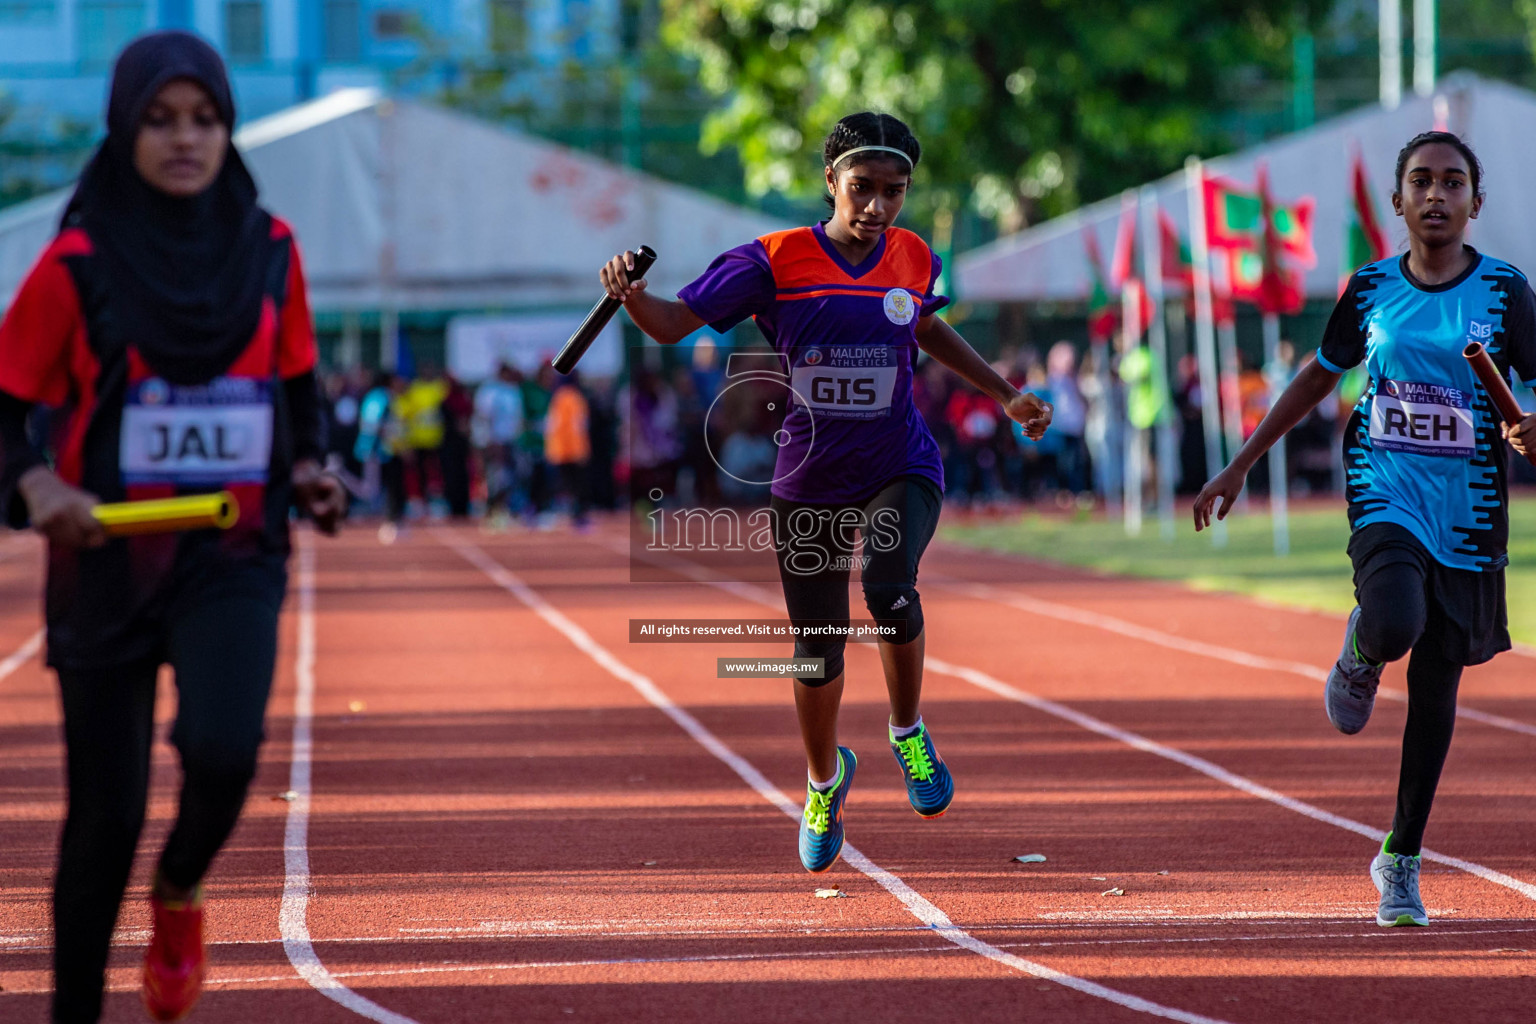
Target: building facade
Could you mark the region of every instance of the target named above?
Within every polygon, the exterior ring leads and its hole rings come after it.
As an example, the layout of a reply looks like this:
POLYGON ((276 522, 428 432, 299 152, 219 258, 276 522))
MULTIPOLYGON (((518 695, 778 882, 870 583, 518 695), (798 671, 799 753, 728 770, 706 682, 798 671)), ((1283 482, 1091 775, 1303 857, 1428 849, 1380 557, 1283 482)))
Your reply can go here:
POLYGON ((243 120, 258 117, 345 86, 402 86, 397 72, 412 69, 404 88, 428 91, 450 85, 469 68, 503 60, 528 71, 612 57, 619 48, 624 0, 0 0, 0 96, 12 109, 12 129, 46 137, 65 123, 98 124, 112 59, 128 40, 156 27, 190 29, 210 40, 228 59, 243 120))

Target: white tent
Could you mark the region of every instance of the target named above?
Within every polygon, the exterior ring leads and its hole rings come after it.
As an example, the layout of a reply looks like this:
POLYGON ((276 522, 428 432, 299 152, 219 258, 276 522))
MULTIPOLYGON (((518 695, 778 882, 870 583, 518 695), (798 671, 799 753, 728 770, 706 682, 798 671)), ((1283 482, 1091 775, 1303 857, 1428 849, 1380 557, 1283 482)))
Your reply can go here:
MULTIPOLYGON (((1231 155, 1206 161, 1206 171, 1252 186, 1259 161, 1267 163, 1271 194, 1280 202, 1311 196, 1315 199, 1314 242, 1319 262, 1306 276, 1306 291, 1313 297, 1334 298, 1341 275, 1351 162, 1357 149, 1363 155, 1378 219, 1392 244, 1401 249, 1407 236, 1390 206, 1391 178, 1399 148, 1415 134, 1439 126, 1458 133, 1472 145, 1485 168, 1484 187, 1488 195, 1482 216, 1468 232, 1471 244, 1536 274, 1536 196, 1521 184, 1536 158, 1536 93, 1466 74, 1448 76, 1433 96, 1408 98, 1395 111, 1372 107, 1324 121, 1313 127, 1231 155)), ((1109 261, 1121 212, 1121 198, 1117 195, 967 253, 956 260, 956 294, 968 300, 1011 302, 1084 300, 1091 291, 1083 230, 1094 231, 1105 261, 1109 261)), ((1158 200, 1188 240, 1189 202, 1183 171, 1152 184, 1158 200)))
MULTIPOLYGON (((649 277, 660 293, 670 294, 700 273, 718 252, 787 225, 703 194, 566 148, 436 107, 385 98, 376 91, 353 88, 254 122, 235 139, 261 188, 264 205, 293 225, 305 259, 315 310, 449 310, 587 305, 599 298, 598 269, 614 253, 646 243, 660 254, 649 277)), ((6 306, 36 256, 54 234, 68 189, 0 212, 0 308, 6 306)))

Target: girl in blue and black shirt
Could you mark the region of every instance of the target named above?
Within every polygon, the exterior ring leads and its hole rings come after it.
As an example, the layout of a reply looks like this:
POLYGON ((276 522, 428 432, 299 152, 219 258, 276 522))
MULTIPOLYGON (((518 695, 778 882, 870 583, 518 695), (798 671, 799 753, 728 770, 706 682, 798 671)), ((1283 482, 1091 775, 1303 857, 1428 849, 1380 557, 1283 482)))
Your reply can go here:
POLYGON ((1204 487, 1194 503, 1195 528, 1207 526, 1218 498, 1223 519, 1257 458, 1333 391, 1343 373, 1364 362, 1371 377, 1344 434, 1356 606, 1348 622, 1342 651, 1326 682, 1325 704, 1330 722, 1346 735, 1361 731, 1369 719, 1383 666, 1411 653, 1407 673, 1409 702, 1394 823, 1370 869, 1380 895, 1379 925, 1428 925, 1418 885, 1421 841, 1451 739, 1461 672, 1510 648, 1504 586, 1508 532, 1505 437, 1524 456, 1536 450, 1536 414, 1504 426, 1462 353, 1468 341, 1481 341, 1502 373, 1536 384, 1536 298, 1521 271, 1464 243, 1464 232, 1483 207, 1482 168, 1470 148, 1451 132, 1428 132, 1411 139, 1398 156, 1392 202, 1409 232, 1409 251, 1356 270, 1332 314, 1315 360, 1306 365, 1230 464, 1204 487))

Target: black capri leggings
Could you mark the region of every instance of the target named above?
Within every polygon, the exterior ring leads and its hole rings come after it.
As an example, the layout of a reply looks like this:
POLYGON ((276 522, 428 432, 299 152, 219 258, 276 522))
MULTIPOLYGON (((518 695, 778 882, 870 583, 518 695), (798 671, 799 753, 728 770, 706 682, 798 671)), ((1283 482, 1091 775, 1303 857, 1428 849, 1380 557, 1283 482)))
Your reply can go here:
MULTIPOLYGON (((173 601, 163 625, 164 658, 174 669, 179 705, 170 738, 180 755, 183 777, 177 819, 159 861, 158 873, 174 886, 187 889, 199 883, 236 823, 255 770, 276 657, 278 617, 287 579, 280 561, 223 568, 173 601)), ((68 806, 54 887, 55 967, 54 1022, 95 1022, 99 1016, 110 941, 145 816, 159 657, 114 668, 59 669, 67 756, 68 806)))
MULTIPOLYGON (((779 567, 789 619, 798 627, 827 624, 847 626, 850 612, 848 586, 852 565, 860 563, 865 603, 873 620, 898 628, 897 642, 908 643, 920 637, 923 627, 921 604, 916 585, 919 561, 936 528, 943 499, 938 487, 923 477, 905 476, 891 481, 865 502, 837 504, 798 503, 775 497, 771 500, 779 567)), ((800 678, 806 686, 822 686, 843 674, 845 640, 841 637, 797 638, 795 657, 825 659, 822 678, 800 678)))
POLYGON ((1356 636, 1360 653, 1374 661, 1391 662, 1408 655, 1409 710, 1404 731, 1396 807, 1390 844, 1392 852, 1408 855, 1418 854, 1453 735, 1459 682, 1465 665, 1480 663, 1508 645, 1502 573, 1451 569, 1437 563, 1411 533, 1398 525, 1382 523, 1361 528, 1351 537, 1350 552, 1355 568, 1355 590, 1361 613, 1356 636))

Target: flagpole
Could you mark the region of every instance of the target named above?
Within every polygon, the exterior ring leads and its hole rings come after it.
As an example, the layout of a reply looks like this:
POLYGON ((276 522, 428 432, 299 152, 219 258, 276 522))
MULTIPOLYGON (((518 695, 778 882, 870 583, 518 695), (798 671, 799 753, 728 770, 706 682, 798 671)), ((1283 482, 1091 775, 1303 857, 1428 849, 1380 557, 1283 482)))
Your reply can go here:
POLYGON ((1437 47, 1436 0, 1414 0, 1413 17, 1414 40, 1412 74, 1414 93, 1420 97, 1432 96, 1436 85, 1437 69, 1436 51, 1437 47))
MULTIPOLYGON (((1197 156, 1189 156, 1185 166, 1189 208, 1196 323, 1196 340, 1208 479, 1219 472, 1224 465, 1221 455, 1221 439, 1213 307, 1210 276, 1210 259, 1205 211, 1203 164, 1197 156)), ((1218 548, 1227 546, 1225 522, 1217 518, 1212 524, 1213 544, 1218 548)))
MULTIPOLYGON (((1142 528, 1142 498, 1143 482, 1142 447, 1144 432, 1132 420, 1129 406, 1132 390, 1129 386, 1123 389, 1125 405, 1125 427, 1122 451, 1123 462, 1124 526, 1126 534, 1133 537, 1139 536, 1142 528)), ((1121 291, 1123 359, 1139 344, 1142 331, 1140 291, 1130 285, 1132 259, 1128 252, 1126 262, 1126 277, 1118 282, 1121 291)), ((1136 193, 1128 188, 1122 195, 1121 224, 1130 219, 1134 239, 1136 193)), ((1126 243, 1134 247, 1134 242, 1127 238, 1126 243)))
MULTIPOLYGON (((1230 302, 1227 308, 1232 312, 1232 317, 1216 324, 1217 349, 1219 354, 1220 412, 1227 448, 1227 459, 1234 457, 1243 444, 1242 427, 1240 371, 1235 324, 1235 302, 1230 302)), ((1238 494, 1237 507, 1246 511, 1248 504, 1248 493, 1246 488, 1238 494)), ((1230 297, 1233 290, 1228 272, 1226 294, 1230 297)))
MULTIPOLYGON (((1288 506, 1288 479, 1285 435, 1281 435, 1268 452, 1270 481, 1270 506, 1273 528, 1274 551, 1277 556, 1287 556, 1289 551, 1288 506)), ((1262 319, 1268 404, 1272 408, 1283 386, 1279 364, 1280 327, 1278 313, 1265 312, 1262 319)))
POLYGON ((1379 61, 1379 94, 1381 106, 1389 110, 1395 109, 1400 105, 1402 88, 1401 0, 1378 0, 1379 61))
POLYGON ((1140 219, 1143 238, 1143 277, 1149 300, 1150 312, 1148 339, 1153 357, 1154 382, 1161 397, 1158 419, 1155 426, 1157 501, 1162 538, 1171 541, 1175 536, 1173 472, 1178 458, 1172 430, 1169 396, 1168 349, 1165 316, 1165 291, 1162 268, 1161 239, 1156 191, 1152 185, 1144 185, 1139 192, 1140 219))

